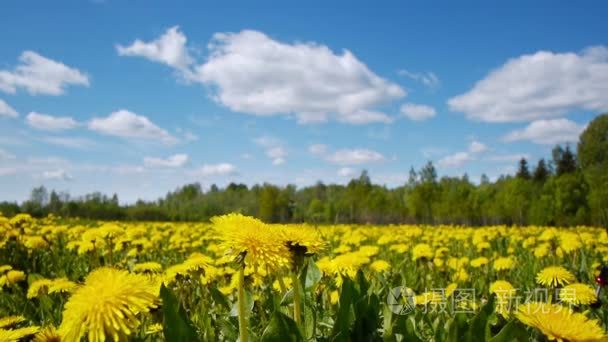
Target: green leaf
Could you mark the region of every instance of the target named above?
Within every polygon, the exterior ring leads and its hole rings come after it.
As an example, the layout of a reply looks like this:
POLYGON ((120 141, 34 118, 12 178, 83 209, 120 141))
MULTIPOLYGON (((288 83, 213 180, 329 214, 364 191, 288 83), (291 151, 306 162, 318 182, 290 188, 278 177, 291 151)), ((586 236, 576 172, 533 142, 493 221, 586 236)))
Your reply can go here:
POLYGON ((469 328, 466 315, 463 313, 457 313, 454 317, 449 323, 447 341, 465 341, 467 333, 469 328))
POLYGON ((289 304, 293 303, 293 289, 289 289, 285 294, 282 299, 280 303, 281 306, 289 305, 289 304))
POLYGON ((488 321, 494 310, 495 296, 491 295, 486 304, 482 307, 479 313, 473 318, 469 331, 467 340, 472 341, 483 341, 489 339, 488 325, 488 321))
POLYGON ((306 268, 306 273, 304 287, 305 289, 309 289, 317 285, 321 279, 322 278, 322 274, 321 270, 320 270, 312 259, 309 259, 308 265, 306 268))
POLYGON ((261 338, 261 341, 265 342, 304 341, 295 322, 289 317, 279 311, 275 311, 268 325, 265 329, 261 338))
MULTIPOLYGON (((251 292, 247 290, 245 290, 246 307, 247 311, 247 312, 251 312, 253 309, 254 305, 254 301, 253 296, 251 292)), ((238 301, 236 301, 233 305, 230 314, 231 316, 236 317, 238 316, 238 301)))
POLYGON ((163 285, 160 290, 160 294, 163 304, 162 308, 163 314, 163 330, 164 336, 167 341, 179 341, 177 342, 197 341, 201 340, 194 326, 186 314, 184 308, 180 306, 174 293, 163 285))
POLYGON ((349 341, 350 327, 354 319, 354 314, 352 308, 352 301, 357 295, 353 281, 346 277, 344 277, 340 295, 338 311, 333 328, 331 336, 331 341, 349 341))
POLYGON ((228 300, 218 289, 214 287, 210 287, 209 289, 212 297, 215 303, 223 307, 228 310, 232 309, 228 300))
POLYGON ((528 341, 530 337, 525 327, 519 322, 514 320, 506 324, 497 335, 490 339, 490 342, 501 342, 524 341, 528 341))

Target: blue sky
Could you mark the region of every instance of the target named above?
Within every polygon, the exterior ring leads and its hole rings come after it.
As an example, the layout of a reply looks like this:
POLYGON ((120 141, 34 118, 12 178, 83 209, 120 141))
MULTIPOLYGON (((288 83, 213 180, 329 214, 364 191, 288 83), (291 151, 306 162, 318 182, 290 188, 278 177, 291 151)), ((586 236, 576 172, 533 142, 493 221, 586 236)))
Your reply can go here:
POLYGON ((449 2, 432 6, 426 2, 359 2, 355 1, 305 2, 282 7, 270 2, 235 2, 209 3, 107 0, 50 2, 6 1, 0 7, 0 200, 26 200, 32 187, 40 185, 77 195, 95 191, 118 194, 122 202, 156 198, 188 182, 199 182, 204 186, 232 182, 309 185, 318 181, 343 183, 367 168, 375 182, 395 186, 405 183, 410 166, 418 168, 431 159, 441 175, 469 174, 474 181, 484 172, 491 178, 513 171, 519 157, 526 156, 533 162, 549 155, 553 144, 573 142, 588 121, 608 109, 608 45, 605 27, 606 2, 578 2, 571 6, 551 1, 512 1, 497 5, 485 1, 449 2))

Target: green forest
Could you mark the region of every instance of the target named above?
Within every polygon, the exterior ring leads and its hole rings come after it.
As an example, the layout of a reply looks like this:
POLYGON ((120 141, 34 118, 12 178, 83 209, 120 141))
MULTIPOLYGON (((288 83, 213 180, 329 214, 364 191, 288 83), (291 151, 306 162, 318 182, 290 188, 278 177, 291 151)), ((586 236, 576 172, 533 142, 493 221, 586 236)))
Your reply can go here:
POLYGON ((394 188, 373 184, 368 173, 364 170, 359 177, 343 185, 317 183, 313 186, 298 188, 292 185, 282 187, 270 184, 248 185, 231 183, 222 189, 214 185, 204 192, 199 183, 185 185, 155 201, 141 201, 127 205, 120 205, 117 195, 109 196, 98 192, 75 198, 41 186, 32 190, 29 200, 20 203, 0 202, 0 212, 8 216, 23 212, 39 217, 51 214, 63 217, 103 220, 190 221, 204 221, 215 215, 236 212, 257 217, 266 222, 279 223, 307 222, 312 223, 338 223, 379 224, 402 223, 483 225, 505 224, 510 225, 556 225, 560 226, 589 225, 608 226, 608 113, 595 118, 582 133, 576 146, 554 146, 551 156, 535 161, 520 159, 515 175, 502 175, 492 183, 485 174, 479 181, 472 181, 466 174, 460 177, 439 177, 433 163, 429 162, 418 170, 411 168, 407 183, 394 188))

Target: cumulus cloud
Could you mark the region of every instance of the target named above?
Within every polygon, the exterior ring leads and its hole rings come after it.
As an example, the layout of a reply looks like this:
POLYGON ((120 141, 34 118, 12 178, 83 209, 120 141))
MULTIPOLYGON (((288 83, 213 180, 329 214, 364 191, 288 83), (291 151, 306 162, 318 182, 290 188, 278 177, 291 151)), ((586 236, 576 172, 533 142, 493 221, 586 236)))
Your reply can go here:
POLYGON ((507 154, 503 155, 495 155, 487 157, 487 160, 497 162, 512 163, 517 162, 523 158, 525 159, 529 159, 531 155, 527 154, 507 154))
POLYGON ((474 140, 470 142, 469 147, 469 152, 472 153, 480 153, 484 152, 488 150, 488 147, 484 144, 476 140, 474 140))
POLYGON ((121 56, 138 56, 143 57, 155 62, 159 62, 178 69, 186 69, 189 65, 193 63, 193 59, 189 54, 186 46, 187 42, 187 38, 180 30, 178 26, 173 26, 157 39, 147 42, 138 39, 128 46, 116 45, 117 52, 121 56))
POLYGON ((42 178, 48 180, 55 180, 68 181, 73 179, 73 177, 63 169, 56 169, 58 170, 44 171, 42 174, 42 178))
POLYGON ((284 164, 289 154, 286 148, 284 147, 282 142, 278 139, 272 137, 264 136, 254 140, 255 143, 265 148, 265 152, 266 156, 272 160, 272 165, 278 166, 284 164))
POLYGON ((367 149, 340 149, 326 156, 325 159, 329 162, 334 164, 343 165, 356 165, 384 161, 385 157, 379 152, 367 149))
POLYGON ((89 81, 88 76, 84 73, 77 69, 69 67, 64 64, 42 56, 32 51, 24 51, 19 58, 20 64, 13 70, 0 70, 0 91, 15 94, 20 87, 33 95, 39 94, 48 95, 60 95, 64 94, 67 87, 71 85, 89 86, 89 81))
POLYGON ((474 158, 470 153, 466 152, 458 152, 451 155, 446 156, 442 158, 438 161, 438 166, 441 168, 450 168, 459 167, 463 165, 467 162, 473 160, 474 158))
POLYGON ((322 155, 326 153, 328 149, 327 145, 321 144, 311 144, 308 149, 311 154, 316 155, 322 155))
POLYGON ((567 119, 554 119, 550 120, 540 120, 534 121, 527 126, 525 128, 513 131, 504 136, 504 140, 508 142, 520 141, 524 140, 531 141, 537 144, 551 145, 560 143, 573 142, 578 141, 579 136, 585 127, 567 119))
POLYGON ((0 176, 5 176, 17 174, 18 170, 17 168, 9 167, 0 167, 0 176))
POLYGON ((129 47, 118 46, 119 54, 123 55, 142 56, 148 59, 166 64, 180 70, 182 76, 188 81, 208 85, 213 92, 212 98, 218 103, 236 112, 262 116, 283 115, 294 115, 299 123, 306 124, 326 122, 330 119, 349 124, 390 123, 393 119, 384 113, 373 110, 376 105, 404 97, 407 93, 400 86, 375 74, 350 51, 334 52, 327 46, 311 42, 284 43, 273 39, 262 32, 247 30, 236 33, 215 33, 208 45, 209 55, 205 62, 197 65, 187 53, 186 37, 174 26, 156 40, 148 43, 137 41, 129 47))
POLYGON ((479 81, 467 93, 451 98, 448 102, 451 110, 465 113, 468 119, 490 122, 521 122, 562 116, 570 111, 577 110, 602 111, 608 110, 608 48, 603 46, 589 48, 579 53, 557 53, 546 51, 541 51, 511 59, 479 81))
POLYGON ((94 146, 95 142, 89 139, 85 138, 75 137, 53 136, 43 137, 41 140, 44 142, 55 145, 69 148, 78 149, 88 149, 94 146))
POLYGON ((189 160, 189 156, 186 154, 176 154, 166 158, 146 157, 144 159, 144 165, 147 167, 156 167, 177 168, 182 167, 187 164, 189 160))
POLYGON ((348 167, 342 167, 344 168, 340 168, 337 173, 339 177, 351 178, 355 176, 356 176, 357 172, 355 169, 348 167))
POLYGON ((12 154, 2 149, 0 149, 0 160, 11 160, 16 158, 15 155, 12 154))
POLYGON ((472 140, 469 144, 467 151, 462 151, 451 154, 439 159, 438 163, 437 163, 440 168, 455 168, 460 167, 469 161, 476 160, 479 154, 484 152, 488 150, 488 147, 484 144, 476 140, 472 140))
POLYGON ((196 174, 203 177, 216 176, 233 175, 238 171, 234 165, 227 163, 220 163, 218 164, 214 164, 204 165, 196 171, 196 174))
POLYGON ((262 115, 275 115, 295 112, 302 123, 308 118, 318 119, 324 115, 336 113, 339 121, 356 124, 375 122, 387 122, 389 117, 369 108, 378 104, 405 96, 405 91, 399 86, 376 75, 352 53, 346 49, 340 54, 336 54, 326 46, 314 43, 285 43, 274 40, 261 32, 245 30, 238 33, 216 33, 210 44, 210 58, 195 70, 195 80, 214 86, 216 90, 215 100, 234 111, 262 115))
POLYGON ((4 101, 0 98, 0 117, 4 117, 15 118, 19 116, 18 112, 9 105, 4 101))
POLYGON ((78 126, 78 124, 73 118, 69 117, 59 117, 41 113, 31 112, 27 115, 26 120, 27 124, 32 127, 40 130, 57 131, 67 130, 72 129, 78 126))
POLYGON ((166 144, 172 144, 177 142, 177 139, 165 130, 157 126, 146 117, 123 109, 111 113, 109 116, 102 118, 95 118, 90 121, 88 125, 89 129, 103 134, 128 138, 151 139, 157 139, 166 144))
POLYGON ((432 89, 435 89, 439 87, 441 82, 437 76, 432 72, 413 72, 403 69, 402 69, 397 72, 401 76, 407 77, 421 83, 426 86, 432 89))
POLYGON ((410 103, 406 103, 401 106, 400 111, 402 115, 414 121, 423 121, 431 118, 436 116, 436 111, 433 107, 426 105, 410 103))

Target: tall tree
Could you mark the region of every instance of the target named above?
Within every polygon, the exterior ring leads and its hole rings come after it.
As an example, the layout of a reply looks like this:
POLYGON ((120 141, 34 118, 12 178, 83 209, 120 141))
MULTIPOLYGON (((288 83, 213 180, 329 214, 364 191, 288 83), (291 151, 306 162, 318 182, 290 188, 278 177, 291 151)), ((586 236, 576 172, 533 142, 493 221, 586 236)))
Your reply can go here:
POLYGON ((527 180, 531 178, 531 176, 529 170, 527 161, 525 158, 521 158, 518 165, 518 169, 516 175, 516 177, 522 179, 527 180))
POLYGON ((545 158, 541 158, 538 162, 533 174, 533 180, 538 183, 543 183, 546 181, 550 174, 550 172, 548 168, 544 159, 545 158))
POLYGON ((592 218, 594 223, 603 225, 608 227, 608 113, 597 117, 589 123, 581 135, 577 148, 578 157, 582 171, 589 186, 588 200, 592 218))
POLYGON ((568 145, 566 148, 561 154, 561 158, 557 161, 556 171, 557 177, 567 173, 571 173, 575 172, 577 168, 577 164, 576 157, 568 145))

